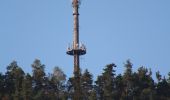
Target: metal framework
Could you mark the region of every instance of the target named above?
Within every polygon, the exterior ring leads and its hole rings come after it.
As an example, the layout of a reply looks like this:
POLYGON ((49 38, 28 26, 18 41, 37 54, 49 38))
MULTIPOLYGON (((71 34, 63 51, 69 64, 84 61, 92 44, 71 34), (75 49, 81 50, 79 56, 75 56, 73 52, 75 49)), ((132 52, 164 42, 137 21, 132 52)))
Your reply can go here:
POLYGON ((80 79, 80 75, 81 75, 80 71, 79 56, 87 54, 86 53, 86 48, 84 44, 81 44, 80 46, 79 41, 79 11, 78 11, 80 3, 80 0, 72 0, 73 10, 74 26, 73 38, 73 42, 72 46, 71 46, 67 48, 67 52, 65 52, 69 55, 74 56, 74 81, 75 85, 74 90, 74 100, 79 100, 81 99, 80 95, 81 97, 81 92, 80 79))

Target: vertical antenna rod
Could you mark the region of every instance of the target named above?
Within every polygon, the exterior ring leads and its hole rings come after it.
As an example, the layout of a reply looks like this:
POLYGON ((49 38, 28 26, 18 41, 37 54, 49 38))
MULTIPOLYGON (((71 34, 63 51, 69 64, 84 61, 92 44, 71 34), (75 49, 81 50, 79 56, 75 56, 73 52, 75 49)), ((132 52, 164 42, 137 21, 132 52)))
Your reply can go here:
POLYGON ((80 3, 80 0, 72 0, 73 10, 74 25, 73 38, 73 45, 70 47, 68 47, 67 52, 68 55, 70 55, 74 56, 74 87, 75 85, 74 90, 74 99, 72 100, 81 100, 81 93, 80 78, 80 74, 81 76, 79 61, 79 56, 87 54, 86 53, 86 48, 84 44, 80 45, 79 44, 79 13, 78 11, 80 3))

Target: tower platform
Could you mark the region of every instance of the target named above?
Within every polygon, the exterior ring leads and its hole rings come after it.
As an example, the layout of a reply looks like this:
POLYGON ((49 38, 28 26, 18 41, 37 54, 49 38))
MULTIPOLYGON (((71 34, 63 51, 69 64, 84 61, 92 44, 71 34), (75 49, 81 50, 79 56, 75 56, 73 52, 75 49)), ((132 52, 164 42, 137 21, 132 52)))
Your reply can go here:
POLYGON ((79 56, 87 54, 86 53, 86 48, 83 44, 82 46, 78 47, 75 49, 71 47, 69 47, 67 48, 67 52, 65 52, 69 55, 73 55, 71 56, 76 55, 81 55, 79 56))

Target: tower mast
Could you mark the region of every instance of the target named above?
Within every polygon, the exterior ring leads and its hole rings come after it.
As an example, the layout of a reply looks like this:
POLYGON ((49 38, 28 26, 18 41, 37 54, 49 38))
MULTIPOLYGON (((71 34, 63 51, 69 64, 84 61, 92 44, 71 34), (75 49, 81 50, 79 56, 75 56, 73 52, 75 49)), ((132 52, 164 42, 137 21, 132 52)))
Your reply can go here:
POLYGON ((73 36, 73 45, 70 47, 68 47, 67 54, 70 55, 74 56, 74 81, 75 85, 74 90, 74 100, 79 100, 81 99, 80 95, 81 95, 80 78, 81 73, 80 72, 79 56, 87 54, 86 53, 86 49, 85 45, 81 44, 80 46, 79 41, 79 11, 78 11, 80 3, 80 0, 72 0, 73 10, 74 25, 73 36))

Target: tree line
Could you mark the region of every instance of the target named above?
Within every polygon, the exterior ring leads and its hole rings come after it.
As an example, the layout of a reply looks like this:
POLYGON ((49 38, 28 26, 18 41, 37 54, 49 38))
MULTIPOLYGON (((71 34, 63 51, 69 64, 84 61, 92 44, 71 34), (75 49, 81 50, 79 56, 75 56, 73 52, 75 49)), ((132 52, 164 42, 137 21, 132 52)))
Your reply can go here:
MULTIPOLYGON (((93 75, 86 68, 82 73, 80 78, 81 86, 81 100, 170 100, 170 73, 168 74, 168 78, 166 78, 160 74, 159 70, 155 73, 157 80, 155 81, 152 77, 152 73, 151 69, 149 69, 143 66, 138 68, 138 69, 135 73, 132 69, 133 65, 128 59, 124 65, 125 70, 124 73, 116 75, 115 67, 118 67, 114 63, 104 66, 102 75, 98 75, 96 80, 93 80, 93 75)), ((22 68, 18 65, 16 61, 11 62, 7 67, 7 71, 4 74, 0 73, 0 100, 74 100, 74 90, 75 84, 74 77, 67 78, 64 72, 58 67, 54 67, 53 73, 47 74, 45 72, 45 66, 40 60, 36 59, 31 66, 32 68, 32 73, 25 73, 22 68)))

